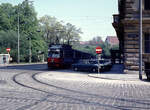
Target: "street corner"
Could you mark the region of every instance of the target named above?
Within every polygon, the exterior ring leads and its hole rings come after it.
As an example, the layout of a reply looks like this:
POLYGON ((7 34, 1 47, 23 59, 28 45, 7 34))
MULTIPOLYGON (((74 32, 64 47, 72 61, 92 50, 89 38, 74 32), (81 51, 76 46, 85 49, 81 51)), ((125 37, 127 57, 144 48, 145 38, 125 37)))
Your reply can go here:
POLYGON ((109 80, 113 80, 126 81, 141 81, 141 82, 145 80, 146 80, 146 76, 144 74, 143 76, 143 80, 140 80, 138 74, 116 74, 112 73, 114 74, 110 74, 106 73, 108 74, 102 73, 98 74, 88 74, 89 77, 97 78, 102 79, 109 80))

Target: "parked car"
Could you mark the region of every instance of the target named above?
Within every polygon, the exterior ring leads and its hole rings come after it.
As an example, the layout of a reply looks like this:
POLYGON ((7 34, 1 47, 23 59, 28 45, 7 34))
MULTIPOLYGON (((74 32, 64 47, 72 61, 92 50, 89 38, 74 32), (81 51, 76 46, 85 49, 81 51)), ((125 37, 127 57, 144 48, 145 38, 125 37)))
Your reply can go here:
MULTIPOLYGON (((93 72, 97 72, 98 70, 98 61, 94 60, 90 60, 88 61, 81 61, 77 63, 73 64, 72 65, 73 70, 78 71, 84 71, 93 72)), ((112 66, 110 61, 106 60, 100 60, 100 69, 99 67, 100 71, 103 71, 110 70, 112 66)))

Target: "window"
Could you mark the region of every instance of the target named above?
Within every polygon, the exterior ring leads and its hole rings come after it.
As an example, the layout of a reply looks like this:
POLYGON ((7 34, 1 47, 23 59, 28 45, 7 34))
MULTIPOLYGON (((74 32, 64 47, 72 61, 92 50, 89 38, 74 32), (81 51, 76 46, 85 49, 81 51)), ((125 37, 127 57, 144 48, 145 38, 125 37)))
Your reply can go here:
POLYGON ((145 72, 149 74, 150 74, 150 63, 145 63, 145 72))
POLYGON ((145 36, 145 40, 144 38, 145 44, 144 43, 145 48, 144 46, 145 50, 145 53, 150 53, 150 34, 147 34, 146 32, 145 36))
POLYGON ((144 4, 145 10, 150 10, 150 0, 144 0, 144 4))
POLYGON ((56 51, 50 51, 48 55, 49 57, 54 58, 60 58, 60 52, 56 51))

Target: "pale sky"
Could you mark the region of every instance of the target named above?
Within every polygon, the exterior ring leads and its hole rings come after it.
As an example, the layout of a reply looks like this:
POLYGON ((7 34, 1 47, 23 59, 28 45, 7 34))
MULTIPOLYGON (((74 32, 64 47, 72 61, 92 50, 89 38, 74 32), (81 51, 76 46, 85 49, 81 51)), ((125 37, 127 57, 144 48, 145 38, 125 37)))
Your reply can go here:
MULTIPOLYGON (((32 0, 36 11, 38 15, 38 18, 45 15, 55 16, 58 20, 59 21, 63 20, 65 23, 69 23, 68 22, 74 25, 78 28, 81 28, 83 34, 81 34, 82 38, 81 37, 81 41, 87 41, 92 39, 93 37, 100 36, 104 39, 103 40, 107 37, 105 36, 115 36, 116 34, 116 33, 112 25, 113 19, 112 15, 118 13, 118 0, 32 0)), ((0 0, 1 3, 6 2, 12 3, 13 4, 17 4, 22 2, 24 0, 0 0)))

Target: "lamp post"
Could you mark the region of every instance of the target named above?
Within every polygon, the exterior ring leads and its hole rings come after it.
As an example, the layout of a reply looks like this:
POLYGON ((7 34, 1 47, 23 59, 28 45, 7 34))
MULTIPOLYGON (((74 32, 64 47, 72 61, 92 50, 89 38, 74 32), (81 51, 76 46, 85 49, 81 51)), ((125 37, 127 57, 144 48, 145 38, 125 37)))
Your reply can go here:
POLYGON ((144 0, 139 0, 139 10, 140 14, 139 19, 139 45, 140 43, 139 52, 139 78, 141 81, 142 77, 142 70, 143 66, 142 61, 142 34, 143 36, 142 31, 142 1, 144 0))
POLYGON ((20 63, 20 33, 19 30, 20 32, 19 20, 20 22, 19 17, 19 5, 18 8, 18 58, 17 63, 20 63))

